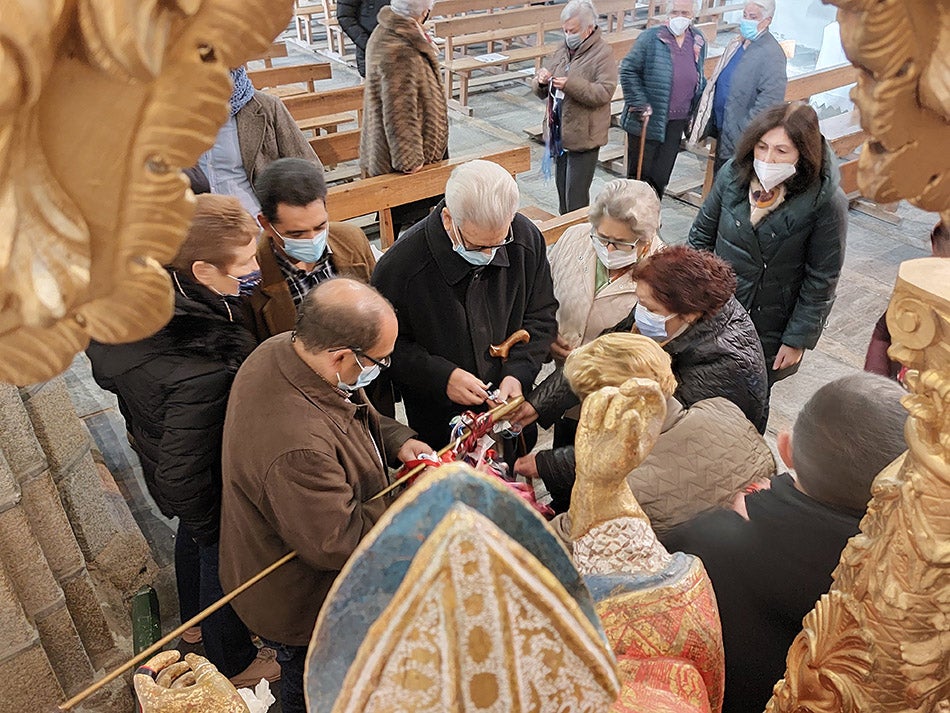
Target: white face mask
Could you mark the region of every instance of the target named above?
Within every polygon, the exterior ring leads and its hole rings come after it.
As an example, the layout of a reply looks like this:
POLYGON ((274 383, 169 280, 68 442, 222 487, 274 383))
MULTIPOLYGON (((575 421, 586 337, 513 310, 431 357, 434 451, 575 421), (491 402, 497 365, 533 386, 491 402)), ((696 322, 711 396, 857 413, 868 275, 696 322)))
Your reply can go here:
POLYGON ((785 163, 771 163, 754 159, 753 164, 754 170, 762 186, 766 191, 770 191, 796 173, 796 168, 795 164, 785 163))
POLYGON ((592 237, 592 241, 595 252, 599 260, 609 270, 625 268, 635 263, 639 260, 639 251, 635 249, 629 252, 617 250, 610 251, 600 240, 592 237))
POLYGON ((674 35, 678 37, 684 34, 686 30, 691 24, 691 19, 686 17, 677 16, 669 19, 668 23, 668 27, 672 33, 674 35))

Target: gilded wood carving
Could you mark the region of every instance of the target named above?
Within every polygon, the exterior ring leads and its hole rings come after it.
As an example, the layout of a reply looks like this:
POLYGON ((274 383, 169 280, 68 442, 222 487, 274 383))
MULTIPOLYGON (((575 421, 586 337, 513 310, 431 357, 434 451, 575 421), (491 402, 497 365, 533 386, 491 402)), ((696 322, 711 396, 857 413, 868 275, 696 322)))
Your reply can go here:
POLYGON ((162 265, 173 256, 187 226, 192 208, 186 180, 179 169, 191 165, 210 145, 226 116, 231 87, 227 70, 266 48, 291 17, 291 0, 0 0, 0 241, 0 380, 24 385, 46 379, 63 370, 92 337, 103 342, 134 341, 155 332, 172 316, 171 287, 162 265))
MULTIPOLYGON (((872 488, 873 498, 858 535, 848 545, 835 572, 833 588, 804 619, 804 629, 789 650, 786 676, 778 683, 766 711, 929 711, 950 709, 950 502, 950 263, 937 257, 903 263, 886 318, 893 342, 889 354, 909 368, 905 404, 910 414, 906 429, 909 452, 879 475, 872 488)), ((839 8, 842 40, 849 59, 863 71, 853 95, 872 140, 865 146, 859 165, 859 182, 865 195, 882 202, 905 199, 950 220, 950 1, 936 0, 832 0, 839 8)))

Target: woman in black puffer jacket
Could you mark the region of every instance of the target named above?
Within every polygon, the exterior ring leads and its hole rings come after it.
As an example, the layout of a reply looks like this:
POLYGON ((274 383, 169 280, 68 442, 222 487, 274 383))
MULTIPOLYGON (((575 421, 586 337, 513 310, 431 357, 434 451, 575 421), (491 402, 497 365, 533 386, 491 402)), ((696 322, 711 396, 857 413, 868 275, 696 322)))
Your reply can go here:
MULTIPOLYGON (((92 343, 87 350, 98 385, 116 394, 150 493, 166 518, 179 517, 175 559, 181 619, 186 620, 224 595, 217 580, 217 550, 221 497, 221 440, 229 389, 239 367, 256 343, 243 324, 239 296, 253 289, 261 277, 255 258, 258 227, 235 197, 206 194, 197 197, 197 207, 189 232, 168 270, 174 291, 175 309, 171 321, 155 335, 135 343, 112 345, 92 343)), ((269 667, 279 672, 276 662, 254 661, 259 656, 247 630, 229 606, 203 621, 201 631, 207 657, 227 676, 240 683, 269 667)), ((198 631, 192 631, 186 641, 198 641, 198 631)), ((265 670, 252 684, 274 673, 265 670)))
MULTIPOLYGON (((724 397, 736 405, 760 433, 764 433, 768 417, 768 387, 763 351, 751 319, 734 296, 735 276, 728 264, 711 254, 682 246, 665 248, 640 262, 634 270, 638 304, 626 319, 607 331, 632 331, 656 339, 671 357, 673 374, 679 384, 673 396, 686 408, 704 399, 724 397)), ((511 420, 523 426, 536 420, 545 428, 579 403, 559 368, 528 395, 527 401, 511 420)), ((515 472, 556 482, 561 471, 573 473, 573 446, 523 456, 515 463, 515 472)))

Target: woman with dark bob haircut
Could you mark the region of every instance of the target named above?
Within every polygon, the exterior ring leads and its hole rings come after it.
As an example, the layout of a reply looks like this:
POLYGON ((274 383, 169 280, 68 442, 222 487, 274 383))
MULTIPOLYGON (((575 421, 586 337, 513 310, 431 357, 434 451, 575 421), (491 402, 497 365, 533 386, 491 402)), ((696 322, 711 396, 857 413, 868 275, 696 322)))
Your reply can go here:
POLYGON ((778 104, 762 112, 751 122, 739 140, 735 157, 722 168, 689 233, 690 246, 713 252, 732 265, 737 278, 736 297, 752 318, 766 357, 769 385, 796 372, 805 350, 815 348, 833 303, 845 252, 848 202, 840 187, 836 157, 820 133, 817 114, 807 103, 778 104))
MULTIPOLYGON (((673 396, 686 408, 706 399, 723 397, 735 404, 760 433, 764 433, 768 416, 768 393, 766 367, 761 345, 749 315, 733 295, 736 282, 730 265, 711 254, 682 245, 661 250, 639 262, 634 271, 638 302, 627 318, 607 332, 631 331, 655 339, 670 356, 672 372, 678 384, 673 396)), ((546 428, 579 402, 559 368, 529 394, 526 402, 510 420, 522 426, 536 420, 546 428)), ((531 477, 543 477, 558 467, 556 451, 527 455, 517 461, 515 471, 531 477)))

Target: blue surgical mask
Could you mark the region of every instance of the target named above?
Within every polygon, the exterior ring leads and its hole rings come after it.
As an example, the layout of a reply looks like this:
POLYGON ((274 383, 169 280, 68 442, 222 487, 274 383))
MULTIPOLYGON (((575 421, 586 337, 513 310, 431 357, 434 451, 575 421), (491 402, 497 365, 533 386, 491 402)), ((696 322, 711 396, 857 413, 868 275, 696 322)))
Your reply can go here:
POLYGON ((760 21, 749 19, 741 19, 739 25, 739 30, 742 37, 748 40, 754 40, 759 34, 758 26, 760 21))
POLYGON ((459 235, 457 226, 453 222, 453 231, 458 241, 453 243, 453 250, 471 265, 479 267, 488 265, 493 260, 498 248, 492 248, 488 254, 481 251, 474 251, 466 250, 461 242, 461 238, 459 235))
POLYGON ((296 260, 307 263, 315 263, 324 255, 327 245, 328 230, 326 228, 309 239, 295 239, 282 236, 274 230, 283 242, 283 248, 287 255, 296 260))
POLYGON ((226 275, 238 282, 239 296, 249 296, 262 281, 262 272, 258 269, 241 276, 235 276, 228 274, 226 275))
POLYGON ((354 392, 369 385, 373 380, 379 376, 381 369, 379 365, 375 363, 364 367, 354 353, 354 356, 361 367, 361 371, 356 380, 353 384, 344 383, 340 377, 339 373, 337 373, 338 383, 337 385, 339 389, 349 392, 354 392))
POLYGON ((663 341, 669 338, 666 327, 668 321, 676 315, 663 316, 650 311, 638 303, 635 308, 635 323, 640 334, 658 341, 663 341))

